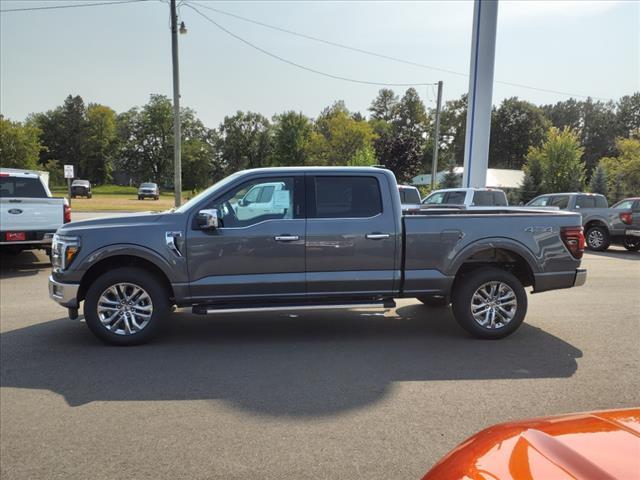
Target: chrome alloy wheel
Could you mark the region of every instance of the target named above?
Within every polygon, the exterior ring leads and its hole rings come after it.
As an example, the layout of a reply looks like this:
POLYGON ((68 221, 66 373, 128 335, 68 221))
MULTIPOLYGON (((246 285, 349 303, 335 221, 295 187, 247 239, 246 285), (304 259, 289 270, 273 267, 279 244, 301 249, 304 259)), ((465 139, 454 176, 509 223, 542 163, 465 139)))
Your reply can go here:
POLYGON ((97 301, 97 312, 99 320, 106 329, 117 335, 131 335, 137 333, 146 327, 150 321, 153 311, 153 306, 150 295, 139 286, 131 283, 117 283, 104 290, 97 301))
POLYGON ((601 230, 593 229, 589 231, 587 242, 588 241, 589 246, 595 249, 601 248, 604 243, 604 236, 601 230))
POLYGON ((517 310, 517 299, 514 291, 508 284, 498 281, 492 281, 482 285, 474 292, 471 302, 471 312, 475 321, 481 326, 488 329, 498 329, 508 325, 515 315, 517 310))

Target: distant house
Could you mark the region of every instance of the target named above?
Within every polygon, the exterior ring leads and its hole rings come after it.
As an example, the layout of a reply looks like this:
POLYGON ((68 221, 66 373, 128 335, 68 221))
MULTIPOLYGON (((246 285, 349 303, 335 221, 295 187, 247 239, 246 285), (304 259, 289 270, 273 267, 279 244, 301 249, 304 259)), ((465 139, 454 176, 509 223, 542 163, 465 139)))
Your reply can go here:
MULTIPOLYGON (((499 188, 505 190, 513 190, 519 188, 523 180, 525 174, 522 170, 500 169, 496 169, 488 168, 487 175, 486 187, 495 188, 499 188)), ((423 174, 417 176, 412 179, 411 183, 416 186, 423 185, 431 185, 431 174, 423 174)), ((436 180, 438 184, 448 172, 445 171, 439 171, 436 176, 436 180)), ((464 169, 461 167, 456 167, 454 171, 461 181, 464 169)))

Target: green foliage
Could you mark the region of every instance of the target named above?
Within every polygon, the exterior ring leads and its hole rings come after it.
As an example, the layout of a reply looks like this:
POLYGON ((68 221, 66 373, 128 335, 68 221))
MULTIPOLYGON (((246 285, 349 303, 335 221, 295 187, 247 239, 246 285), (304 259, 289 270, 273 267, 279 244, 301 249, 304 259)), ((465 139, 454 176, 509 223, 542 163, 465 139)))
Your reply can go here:
POLYGON ((532 167, 539 161, 541 172, 541 191, 545 192, 582 191, 584 184, 584 166, 581 160, 583 149, 579 143, 577 133, 567 127, 561 131, 553 126, 548 132, 544 144, 540 147, 531 147, 527 156, 528 167, 530 172, 532 167))
POLYGON ((608 189, 612 196, 611 200, 616 201, 626 196, 637 195, 640 191, 640 138, 619 138, 616 143, 618 155, 617 157, 605 157, 601 159, 599 165, 603 168, 607 175, 608 183, 608 189))
POLYGON ((242 112, 238 111, 235 115, 225 118, 219 129, 218 152, 220 156, 220 165, 225 175, 242 169, 263 167, 268 166, 272 148, 272 128, 270 122, 260 114, 252 112, 242 112))
POLYGON ((607 178, 605 169, 599 164, 594 170, 592 177, 589 184, 589 188, 590 192, 595 193, 601 194, 607 196, 608 192, 607 178))
POLYGON ((438 184, 438 189, 455 188, 460 186, 460 181, 459 177, 455 172, 456 165, 454 161, 450 160, 447 166, 447 171, 440 182, 438 184))
POLYGON ((369 123, 355 120, 341 102, 339 102, 324 110, 316 121, 316 125, 309 138, 307 153, 309 164, 314 165, 348 165, 356 161, 362 161, 363 157, 368 155, 367 150, 371 145, 375 135, 369 123))
POLYGON ((464 148, 466 131, 467 109, 468 98, 465 93, 458 99, 446 102, 441 114, 441 126, 440 131, 443 147, 440 153, 458 164, 462 164, 464 159, 464 148))
POLYGON ((422 136, 429 130, 429 120, 424 106, 415 89, 409 88, 398 102, 392 91, 383 89, 370 108, 374 115, 372 125, 378 135, 374 143, 378 163, 393 171, 400 182, 407 183, 423 169, 425 141, 422 136))
POLYGON ((86 136, 84 140, 82 149, 84 154, 80 163, 83 175, 97 183, 104 183, 110 181, 118 142, 116 124, 116 113, 111 108, 97 104, 90 104, 86 110, 86 136))
POLYGON ((312 129, 312 125, 310 119, 301 113, 289 111, 280 115, 276 115, 273 119, 274 123, 272 157, 270 161, 271 165, 294 166, 303 166, 308 164, 308 150, 312 129))
POLYGON ((528 160, 524 167, 525 175, 522 183, 519 188, 518 195, 518 199, 524 203, 526 203, 530 200, 543 193, 542 189, 543 177, 543 171, 541 162, 539 156, 532 155, 528 160))
POLYGON ((544 139, 550 123, 545 117, 541 109, 531 103, 513 97, 504 100, 498 109, 494 109, 492 113, 489 158, 491 167, 513 169, 521 169, 530 147, 537 147, 541 145, 544 139))
POLYGON ((30 124, 24 125, 18 122, 13 122, 0 116, 0 165, 4 167, 11 168, 38 169, 38 163, 39 153, 42 148, 39 139, 39 130, 34 126, 30 124))
POLYGON ((364 146, 355 153, 354 155, 347 163, 348 166, 371 166, 376 165, 376 161, 375 152, 372 146, 370 144, 364 146))

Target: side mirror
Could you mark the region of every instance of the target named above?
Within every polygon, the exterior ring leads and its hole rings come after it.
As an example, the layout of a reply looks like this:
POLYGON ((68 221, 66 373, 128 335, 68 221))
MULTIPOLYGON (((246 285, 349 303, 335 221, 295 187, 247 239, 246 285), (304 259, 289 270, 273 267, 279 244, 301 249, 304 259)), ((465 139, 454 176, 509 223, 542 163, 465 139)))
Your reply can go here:
POLYGON ((245 199, 243 198, 239 200, 238 201, 238 206, 243 207, 247 205, 247 203, 245 199))
POLYGON ((219 213, 217 209, 208 209, 204 210, 199 210, 197 217, 197 223, 199 227, 203 230, 214 230, 219 228, 219 213))

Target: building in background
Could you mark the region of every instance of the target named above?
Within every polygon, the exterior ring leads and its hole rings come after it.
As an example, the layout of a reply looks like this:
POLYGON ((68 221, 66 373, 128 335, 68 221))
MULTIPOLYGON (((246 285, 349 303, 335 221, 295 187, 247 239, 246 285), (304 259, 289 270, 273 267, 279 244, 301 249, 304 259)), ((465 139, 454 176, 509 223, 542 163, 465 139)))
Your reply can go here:
MULTIPOLYGON (((506 191, 512 191, 518 189, 522 182, 525 174, 522 170, 502 169, 497 169, 489 168, 487 172, 486 187, 493 188, 499 188, 506 191)), ((417 176, 412 179, 411 183, 416 186, 424 185, 431 186, 431 174, 423 174, 417 176)), ((455 167, 454 171, 459 180, 459 185, 461 185, 463 173, 463 167, 455 167)), ((437 173, 436 178, 436 184, 441 182, 447 171, 442 171, 437 173)))

